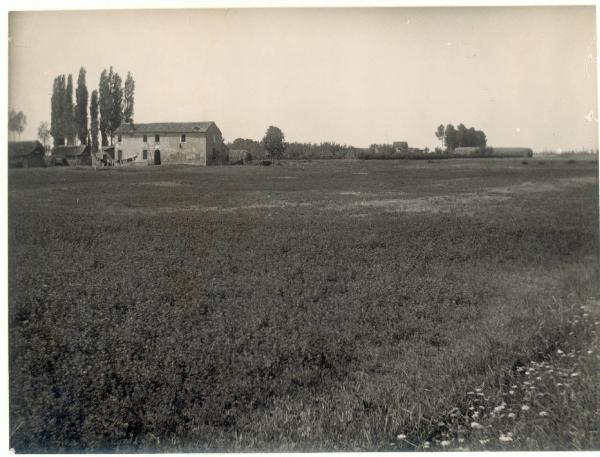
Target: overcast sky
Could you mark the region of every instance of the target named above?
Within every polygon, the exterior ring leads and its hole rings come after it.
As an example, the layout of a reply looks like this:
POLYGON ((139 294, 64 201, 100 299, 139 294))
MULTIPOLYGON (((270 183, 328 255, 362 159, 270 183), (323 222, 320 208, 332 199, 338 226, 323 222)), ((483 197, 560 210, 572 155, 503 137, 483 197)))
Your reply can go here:
POLYGON ((88 70, 88 89, 97 88, 100 72, 111 65, 124 77, 131 70, 136 81, 135 122, 215 120, 228 142, 238 137, 260 139, 270 124, 282 128, 288 141, 334 141, 358 146, 403 140, 414 146, 436 146, 435 129, 440 123, 461 123, 484 130, 491 146, 528 146, 536 150, 597 148, 595 7, 334 9, 274 9, 162 10, 10 13, 9 107, 25 112, 28 123, 23 139, 34 139, 39 121, 50 121, 50 95, 55 75, 72 73, 75 82, 80 65, 88 70))

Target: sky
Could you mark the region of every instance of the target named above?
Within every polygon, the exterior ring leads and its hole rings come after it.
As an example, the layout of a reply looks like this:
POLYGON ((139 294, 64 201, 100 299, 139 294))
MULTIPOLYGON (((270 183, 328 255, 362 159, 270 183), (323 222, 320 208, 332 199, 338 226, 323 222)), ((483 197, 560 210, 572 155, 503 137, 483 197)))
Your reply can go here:
POLYGON ((101 70, 111 66, 124 77, 130 70, 136 81, 134 122, 215 121, 227 142, 239 137, 260 140, 270 124, 281 128, 289 141, 333 141, 365 148, 372 143, 406 141, 412 146, 433 148, 439 144, 433 132, 439 124, 463 124, 485 131, 490 146, 521 146, 540 151, 598 148, 596 35, 595 6, 531 7, 409 8, 212 9, 12 12, 9 19, 9 108, 25 112, 28 124, 21 139, 35 139, 39 122, 50 121, 50 98, 54 76, 72 73, 75 82, 81 65, 86 68, 88 90, 97 88, 101 70))

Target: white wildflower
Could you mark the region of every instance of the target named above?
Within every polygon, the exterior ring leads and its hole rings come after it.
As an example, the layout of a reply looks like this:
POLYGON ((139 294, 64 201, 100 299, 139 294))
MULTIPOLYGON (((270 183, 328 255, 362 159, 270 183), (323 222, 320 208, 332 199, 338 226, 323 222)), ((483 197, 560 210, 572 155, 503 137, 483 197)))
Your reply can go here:
POLYGON ((484 428, 482 425, 476 422, 471 422, 470 426, 474 429, 480 430, 484 428))
POLYGON ((507 417, 512 419, 516 418, 516 414, 512 412, 508 414, 507 417))
POLYGON ((557 349, 556 353, 560 355, 564 353, 561 349, 557 349))
POLYGON ((495 413, 502 411, 505 407, 505 403, 502 404, 494 408, 493 411, 495 413))
POLYGON ((514 393, 514 390, 510 390, 509 393, 510 395, 514 395, 515 391, 514 393))
POLYGON ((527 411, 531 408, 527 405, 522 405, 521 410, 526 411, 527 411))
POLYGON ((502 434, 501 436, 500 434, 499 440, 503 442, 511 442, 513 440, 511 436, 502 434))
POLYGON ((481 439, 480 441, 479 439, 479 443, 483 445, 488 443, 491 440, 487 439, 481 439))
POLYGON ((575 377, 579 376, 579 373, 577 372, 575 372, 570 375, 571 377, 575 377))
POLYGON ((451 442, 447 440, 444 440, 440 442, 441 446, 445 447, 451 444, 451 442))
POLYGON ((550 416, 549 415, 549 413, 545 411, 541 411, 539 414, 539 416, 544 417, 550 416))
POLYGON ((407 436, 404 434, 398 434, 397 437, 397 439, 402 440, 406 439, 407 436))

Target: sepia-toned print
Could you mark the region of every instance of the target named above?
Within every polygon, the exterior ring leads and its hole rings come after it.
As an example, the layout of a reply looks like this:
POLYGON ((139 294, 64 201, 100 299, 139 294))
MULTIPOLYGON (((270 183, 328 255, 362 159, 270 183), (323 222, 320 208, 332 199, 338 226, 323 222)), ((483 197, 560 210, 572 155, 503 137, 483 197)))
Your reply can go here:
POLYGON ((9 13, 8 170, 8 223, 9 445, 16 453, 109 453, 600 450, 600 329, 598 136, 595 6, 508 7, 163 9, 63 11, 13 11, 9 13))

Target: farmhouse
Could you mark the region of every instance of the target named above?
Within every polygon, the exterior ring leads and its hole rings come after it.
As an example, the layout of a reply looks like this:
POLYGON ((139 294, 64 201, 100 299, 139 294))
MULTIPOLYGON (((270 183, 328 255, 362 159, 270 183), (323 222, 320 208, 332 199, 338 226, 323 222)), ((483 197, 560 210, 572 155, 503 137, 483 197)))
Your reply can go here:
POLYGON ((226 164, 228 160, 228 150, 223 141, 221 132, 214 122, 183 122, 181 123, 152 123, 138 124, 130 123, 121 125, 116 131, 115 157, 114 158, 117 163, 129 161, 139 164, 186 163, 200 165, 226 164))
POLYGON ((19 142, 8 142, 8 147, 9 167, 12 168, 44 167, 45 165, 44 158, 45 150, 43 145, 38 141, 21 141, 19 142))

